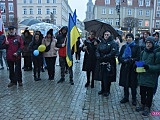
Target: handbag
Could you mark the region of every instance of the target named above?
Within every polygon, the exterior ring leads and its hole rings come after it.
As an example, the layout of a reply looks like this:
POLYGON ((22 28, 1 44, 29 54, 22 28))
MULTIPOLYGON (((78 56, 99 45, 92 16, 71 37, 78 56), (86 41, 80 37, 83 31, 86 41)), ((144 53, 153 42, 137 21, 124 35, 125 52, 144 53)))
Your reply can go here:
POLYGON ((45 52, 48 52, 49 51, 51 46, 52 40, 51 40, 49 45, 47 46, 46 47, 46 48, 45 52))

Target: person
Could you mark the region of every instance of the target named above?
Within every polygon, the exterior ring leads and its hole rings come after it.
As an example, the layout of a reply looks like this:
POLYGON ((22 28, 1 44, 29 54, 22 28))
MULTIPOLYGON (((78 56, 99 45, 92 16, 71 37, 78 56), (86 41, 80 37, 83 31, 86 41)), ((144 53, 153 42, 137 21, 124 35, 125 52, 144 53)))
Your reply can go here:
MULTIPOLYGON (((67 36, 68 28, 67 26, 63 26, 60 30, 59 33, 56 38, 57 40, 56 47, 59 48, 58 54, 59 52, 59 62, 61 70, 61 76, 60 80, 56 83, 61 83, 65 81, 65 69, 67 65, 66 58, 66 50, 67 36)), ((70 84, 73 85, 74 85, 73 78, 73 73, 72 66, 70 67, 68 67, 69 72, 70 76, 69 74, 70 80, 70 84)))
MULTIPOLYGON (((97 93, 100 95, 102 95, 106 97, 109 96, 110 92, 110 90, 111 82, 115 82, 116 80, 116 61, 115 57, 117 53, 118 49, 118 45, 117 44, 114 40, 112 36, 110 31, 106 30, 108 31, 104 31, 103 36, 101 40, 101 41, 97 47, 96 52, 97 63, 99 66, 99 71, 96 66, 95 72, 96 70, 95 77, 98 73, 98 77, 97 77, 101 82, 101 90, 97 93)), ((95 78, 96 80, 96 77, 95 78)))
POLYGON ((11 86, 17 85, 18 82, 19 86, 23 86, 22 82, 22 78, 21 63, 21 53, 23 49, 24 45, 23 47, 23 41, 21 37, 22 36, 17 35, 16 32, 16 28, 13 26, 9 26, 8 29, 8 34, 4 40, 2 44, 5 46, 6 50, 6 57, 9 69, 9 73, 10 83, 9 82, 8 87, 13 87, 11 86))
POLYGON ((154 37, 151 36, 147 37, 147 38, 145 42, 146 44, 145 50, 141 52, 140 62, 141 61, 145 62, 143 66, 146 71, 147 72, 139 73, 138 74, 138 84, 140 87, 141 103, 142 104, 138 107, 136 107, 136 110, 137 112, 142 111, 142 115, 144 116, 148 116, 150 112, 151 104, 152 106, 153 94, 153 90, 156 84, 157 77, 158 75, 158 71, 160 71, 160 52, 154 53, 154 37))
POLYGON ((96 31, 92 30, 91 30, 89 34, 89 35, 88 39, 85 40, 83 45, 82 47, 82 51, 84 51, 85 52, 83 62, 82 71, 86 71, 87 81, 85 85, 85 87, 88 87, 90 84, 90 77, 92 73, 91 88, 94 88, 94 76, 96 61, 95 51, 97 46, 99 42, 98 38, 97 40, 96 37, 96 31))
POLYGON ((5 64, 7 68, 7 70, 9 70, 6 58, 6 49, 4 49, 2 44, 4 39, 5 39, 5 35, 3 34, 1 34, 0 37, 0 62, 1 66, 0 70, 3 70, 4 68, 3 64, 4 66, 3 59, 5 63, 5 64))
POLYGON ((132 100, 132 105, 136 106, 137 102, 136 99, 136 95, 137 91, 136 93, 137 83, 137 73, 135 71, 135 61, 138 61, 140 56, 140 48, 139 46, 135 44, 134 39, 134 37, 132 33, 128 33, 126 36, 126 44, 123 45, 120 50, 120 55, 119 53, 118 59, 121 64, 120 72, 119 85, 123 87, 124 92, 124 96, 122 100, 119 102, 123 104, 124 103, 129 102, 129 88, 131 88, 132 100))
POLYGON ((57 54, 58 48, 54 47, 56 46, 56 41, 57 41, 53 36, 53 29, 49 29, 51 30, 47 31, 47 33, 46 37, 42 40, 42 44, 43 44, 46 46, 46 50, 43 54, 43 56, 45 59, 47 66, 48 76, 49 76, 48 80, 54 80, 55 72, 55 66, 57 54))
POLYGON ((143 51, 145 47, 145 41, 147 37, 151 35, 151 33, 147 31, 146 30, 143 34, 141 41, 140 39, 139 42, 140 50, 143 51))
POLYGON ((21 36, 24 42, 24 48, 22 52, 22 55, 24 59, 24 71, 28 71, 32 70, 32 66, 31 53, 29 49, 29 45, 31 42, 33 37, 29 31, 30 30, 25 30, 22 35, 23 36, 21 36))
POLYGON ((136 34, 135 35, 135 42, 138 46, 139 44, 140 38, 140 34, 138 33, 136 34))
POLYGON ((38 50, 38 48, 41 44, 42 40, 41 42, 40 35, 36 33, 35 33, 33 37, 33 39, 31 43, 29 44, 29 48, 32 54, 32 58, 34 69, 33 73, 34 71, 34 80, 37 81, 41 80, 40 75, 41 68, 42 62, 43 58, 42 60, 43 56, 43 53, 42 52, 38 52, 40 53, 36 55, 34 53, 35 50, 38 50))
POLYGON ((81 38, 79 36, 78 39, 76 43, 77 52, 75 52, 76 63, 78 63, 79 59, 80 61, 81 56, 81 52, 83 43, 81 38))

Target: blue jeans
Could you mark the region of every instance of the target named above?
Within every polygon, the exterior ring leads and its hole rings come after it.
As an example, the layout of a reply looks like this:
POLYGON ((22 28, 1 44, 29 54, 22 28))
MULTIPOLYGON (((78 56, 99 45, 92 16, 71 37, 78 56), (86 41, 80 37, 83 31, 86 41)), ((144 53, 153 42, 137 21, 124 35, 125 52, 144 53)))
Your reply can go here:
POLYGON ((7 50, 3 49, 1 50, 0 51, 0 62, 2 67, 4 67, 3 64, 4 66, 3 62, 3 58, 6 65, 7 68, 8 66, 6 58, 6 51, 7 50))

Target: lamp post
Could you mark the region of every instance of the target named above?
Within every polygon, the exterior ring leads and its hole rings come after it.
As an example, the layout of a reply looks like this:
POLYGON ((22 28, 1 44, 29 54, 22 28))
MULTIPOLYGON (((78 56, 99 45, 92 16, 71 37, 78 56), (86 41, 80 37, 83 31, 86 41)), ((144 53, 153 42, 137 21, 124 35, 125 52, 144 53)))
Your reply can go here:
POLYGON ((117 6, 116 4, 116 10, 119 17, 119 29, 120 27, 120 0, 119 1, 117 6))

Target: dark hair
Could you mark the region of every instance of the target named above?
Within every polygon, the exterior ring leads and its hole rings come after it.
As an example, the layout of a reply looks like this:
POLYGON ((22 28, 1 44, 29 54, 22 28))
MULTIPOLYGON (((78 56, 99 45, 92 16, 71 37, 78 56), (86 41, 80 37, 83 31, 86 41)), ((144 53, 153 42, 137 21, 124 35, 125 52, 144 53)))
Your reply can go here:
POLYGON ((95 36, 96 35, 96 31, 95 30, 91 30, 90 33, 92 32, 95 36))
POLYGON ((128 36, 132 37, 133 41, 134 39, 134 35, 132 33, 128 33, 126 36, 127 39, 128 36))
POLYGON ((24 36, 26 32, 27 33, 29 34, 27 35, 31 35, 32 34, 28 31, 30 30, 25 30, 23 33, 24 36))
POLYGON ((157 35, 159 39, 159 32, 155 32, 151 35, 153 36, 157 35))
POLYGON ((47 31, 47 36, 49 33, 52 37, 53 35, 53 29, 49 29, 51 30, 47 31))

